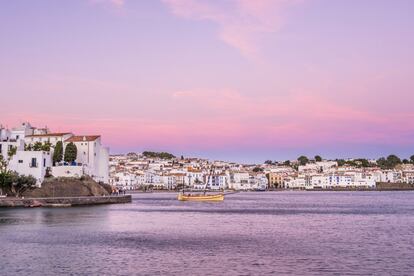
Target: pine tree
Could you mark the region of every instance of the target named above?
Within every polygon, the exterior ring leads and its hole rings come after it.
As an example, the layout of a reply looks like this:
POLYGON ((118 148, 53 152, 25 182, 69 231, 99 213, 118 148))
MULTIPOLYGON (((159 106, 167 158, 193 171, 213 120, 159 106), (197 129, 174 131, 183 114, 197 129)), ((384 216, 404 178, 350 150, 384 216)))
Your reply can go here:
POLYGON ((53 163, 55 164, 61 162, 63 157, 63 143, 60 141, 59 140, 56 144, 53 155, 53 163))
POLYGON ((64 155, 64 161, 70 163, 74 162, 76 160, 77 154, 77 148, 75 144, 71 142, 66 147, 64 155))

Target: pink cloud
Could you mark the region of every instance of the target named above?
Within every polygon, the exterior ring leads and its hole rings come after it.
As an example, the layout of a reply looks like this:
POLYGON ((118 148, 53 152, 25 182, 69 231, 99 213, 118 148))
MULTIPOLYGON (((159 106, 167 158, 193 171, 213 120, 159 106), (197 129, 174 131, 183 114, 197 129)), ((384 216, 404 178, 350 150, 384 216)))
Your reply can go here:
POLYGON ((96 4, 109 4, 113 5, 117 7, 121 7, 124 6, 125 2, 125 0, 89 0, 91 3, 96 4))
POLYGON ((261 35, 279 31, 283 25, 283 17, 282 12, 288 4, 296 3, 299 1, 279 0, 262 0, 258 1, 246 0, 234 0, 226 2, 221 1, 191 0, 162 0, 170 9, 172 13, 178 17, 195 20, 208 20, 218 25, 218 35, 220 39, 229 45, 235 48, 244 56, 250 59, 256 59, 259 55, 261 39, 261 35))

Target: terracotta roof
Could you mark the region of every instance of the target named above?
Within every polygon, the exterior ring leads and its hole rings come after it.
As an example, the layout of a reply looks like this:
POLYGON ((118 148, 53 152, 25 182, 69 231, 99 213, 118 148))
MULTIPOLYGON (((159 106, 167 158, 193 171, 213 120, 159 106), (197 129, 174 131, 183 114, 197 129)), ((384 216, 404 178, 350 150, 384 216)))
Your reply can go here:
POLYGON ((49 133, 47 134, 43 134, 29 135, 25 136, 29 138, 32 137, 60 137, 66 135, 73 134, 71 133, 49 133))
POLYGON ((66 140, 65 142, 89 142, 94 141, 99 138, 100 138, 100 135, 87 135, 85 136, 73 136, 66 140))

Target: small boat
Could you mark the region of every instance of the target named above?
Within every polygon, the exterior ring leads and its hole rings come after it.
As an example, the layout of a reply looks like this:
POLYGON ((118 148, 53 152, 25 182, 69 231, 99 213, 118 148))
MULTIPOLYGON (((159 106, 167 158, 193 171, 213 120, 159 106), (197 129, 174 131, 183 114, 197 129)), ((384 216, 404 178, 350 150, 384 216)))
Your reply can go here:
POLYGON ((197 194, 189 194, 179 193, 178 196, 178 200, 181 201, 209 201, 214 202, 223 201, 224 199, 224 194, 220 193, 220 194, 207 195, 197 194))
POLYGON ((210 202, 215 202, 224 201, 224 190, 223 193, 210 194, 206 194, 207 190, 207 185, 209 181, 210 178, 214 172, 214 167, 212 167, 205 183, 204 188, 204 193, 202 194, 189 194, 191 193, 186 194, 184 190, 185 186, 184 186, 182 191, 178 194, 178 200, 181 201, 191 201, 210 202))

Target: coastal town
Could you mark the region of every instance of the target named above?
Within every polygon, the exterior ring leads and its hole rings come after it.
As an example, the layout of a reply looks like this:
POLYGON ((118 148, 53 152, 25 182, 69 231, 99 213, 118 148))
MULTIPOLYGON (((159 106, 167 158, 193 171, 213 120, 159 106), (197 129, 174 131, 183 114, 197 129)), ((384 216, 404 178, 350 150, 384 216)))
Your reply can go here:
POLYGON ((0 158, 7 161, 7 170, 21 176, 31 177, 36 187, 41 187, 44 180, 50 176, 57 178, 79 178, 88 176, 98 183, 111 185, 113 190, 120 191, 179 190, 183 189, 216 191, 223 190, 246 191, 258 191, 291 189, 308 190, 375 189, 379 183, 405 184, 414 185, 414 156, 402 160, 394 154, 377 160, 361 159, 346 159, 326 160, 319 156, 312 158, 301 156, 295 160, 275 161, 268 160, 261 164, 241 164, 233 162, 215 161, 199 158, 177 157, 170 153, 145 151, 140 153, 109 155, 109 148, 102 146, 101 135, 76 135, 71 132, 58 133, 50 131, 47 127, 37 128, 25 121, 20 126, 10 129, 0 126, 0 158))
POLYGON ((347 189, 351 190, 366 189, 375 189, 378 183, 399 183, 414 184, 414 156, 407 160, 400 160, 397 156, 393 155, 375 160, 358 159, 324 160, 318 155, 312 160, 302 156, 295 160, 289 160, 281 162, 276 162, 268 160, 262 164, 245 165, 232 162, 216 161, 210 161, 206 159, 177 157, 168 153, 144 152, 142 153, 131 153, 124 155, 111 155, 110 160, 110 184, 120 189, 127 190, 175 190, 183 188, 194 190, 225 190, 248 191, 280 190, 284 189, 317 190, 347 189))

